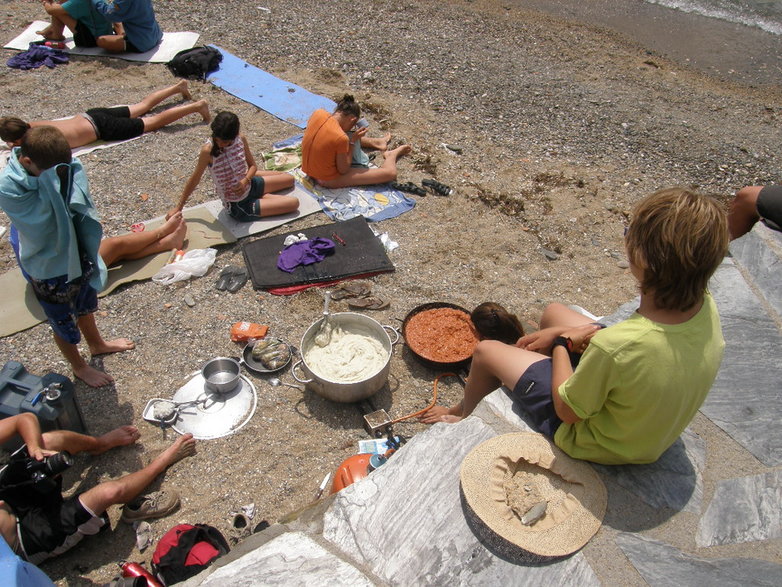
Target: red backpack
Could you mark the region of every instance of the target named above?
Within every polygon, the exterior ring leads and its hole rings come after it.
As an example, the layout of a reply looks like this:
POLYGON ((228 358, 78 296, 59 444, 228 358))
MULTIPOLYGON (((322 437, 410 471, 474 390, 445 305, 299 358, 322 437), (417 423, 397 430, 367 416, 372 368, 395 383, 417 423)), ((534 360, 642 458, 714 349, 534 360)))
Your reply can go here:
POLYGON ((214 527, 203 524, 190 525, 186 524, 180 524, 175 526, 161 538, 154 552, 152 559, 152 568, 158 576, 165 584, 169 585, 183 581, 197 574, 210 565, 212 561, 230 551, 228 544, 222 534, 214 527))

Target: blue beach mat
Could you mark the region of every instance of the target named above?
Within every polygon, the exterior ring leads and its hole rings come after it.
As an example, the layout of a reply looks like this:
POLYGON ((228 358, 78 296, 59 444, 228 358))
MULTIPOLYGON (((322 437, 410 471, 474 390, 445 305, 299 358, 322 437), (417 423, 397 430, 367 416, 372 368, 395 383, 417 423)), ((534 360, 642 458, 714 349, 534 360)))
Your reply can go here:
POLYGON ((206 79, 216 86, 237 97, 260 108, 284 121, 304 129, 311 114, 319 108, 332 112, 337 104, 330 99, 314 94, 299 86, 276 77, 248 63, 217 46, 209 45, 221 52, 223 58, 219 68, 206 79))

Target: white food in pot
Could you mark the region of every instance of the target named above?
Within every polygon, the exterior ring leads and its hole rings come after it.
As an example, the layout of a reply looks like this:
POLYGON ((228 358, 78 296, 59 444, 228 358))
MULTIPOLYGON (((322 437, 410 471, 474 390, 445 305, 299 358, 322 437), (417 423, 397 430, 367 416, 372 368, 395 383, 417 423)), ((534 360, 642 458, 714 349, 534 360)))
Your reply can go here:
POLYGON ((386 364, 389 357, 389 353, 377 338, 356 332, 346 331, 340 327, 335 327, 328 344, 322 347, 314 343, 305 353, 304 358, 308 367, 315 375, 327 380, 344 383, 351 383, 367 380, 381 370, 386 364))

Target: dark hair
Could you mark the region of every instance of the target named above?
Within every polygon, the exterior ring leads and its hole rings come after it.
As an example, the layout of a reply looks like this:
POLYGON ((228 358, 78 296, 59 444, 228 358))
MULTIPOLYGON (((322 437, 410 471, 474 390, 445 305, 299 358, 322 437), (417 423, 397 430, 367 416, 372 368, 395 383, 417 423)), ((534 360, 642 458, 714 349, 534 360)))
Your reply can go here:
POLYGON ((339 112, 360 118, 361 114, 361 110, 358 104, 352 95, 345 94, 337 104, 334 112, 339 112))
POLYGON ((60 130, 51 126, 41 126, 30 129, 22 138, 20 149, 20 154, 27 157, 42 171, 63 163, 68 164, 72 161, 72 152, 66 138, 60 130))
POLYGON ((659 308, 670 310, 687 311, 702 299, 709 279, 727 254, 729 238, 725 212, 715 199, 684 188, 670 188, 660 190, 646 197, 637 204, 633 212, 633 218, 625 236, 628 257, 632 264, 644 271, 640 290, 652 293, 655 305, 659 308))
POLYGON ((471 314, 471 319, 481 339, 498 340, 507 344, 514 345, 524 334, 524 330, 519 320, 515 315, 511 314, 502 306, 493 302, 484 302, 475 308, 471 314))
POLYGON ((215 137, 222 140, 233 140, 239 135, 240 125, 238 117, 233 113, 226 111, 222 111, 217 114, 211 124, 213 144, 211 154, 214 157, 221 153, 222 149, 218 147, 214 141, 215 137))
POLYGON ((7 142, 14 142, 22 138, 29 129, 31 128, 29 124, 21 119, 14 117, 4 117, 0 119, 0 139, 7 142))

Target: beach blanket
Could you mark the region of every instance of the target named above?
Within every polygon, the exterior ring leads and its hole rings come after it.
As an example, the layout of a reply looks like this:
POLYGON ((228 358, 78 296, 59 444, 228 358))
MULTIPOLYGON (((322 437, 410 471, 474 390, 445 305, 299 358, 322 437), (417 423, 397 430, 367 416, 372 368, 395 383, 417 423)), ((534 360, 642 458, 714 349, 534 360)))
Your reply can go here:
POLYGON ((221 52, 223 59, 218 70, 207 77, 207 81, 235 96, 258 107, 282 120, 304 129, 312 113, 320 107, 332 112, 336 105, 334 101, 312 93, 301 87, 276 77, 246 62, 215 45, 210 45, 221 52))
MULTIPOLYGON (((3 293, 3 301, 0 305, 0 337, 7 336, 34 326, 46 320, 45 316, 31 289, 17 267, 0 276, 0 289, 3 293)), ((188 224, 188 233, 185 247, 189 249, 199 249, 233 242, 237 240, 226 227, 219 223, 205 206, 202 205, 183 211, 188 224)), ((121 285, 130 282, 149 279, 162 267, 167 263, 171 253, 167 251, 159 254, 118 264, 109 268, 107 283, 100 296, 105 296, 121 285)), ((146 230, 152 230, 163 221, 162 217, 145 222, 146 230)))
POLYGON ((284 192, 276 192, 285 195, 292 195, 299 199, 299 209, 293 213, 265 218, 251 222, 239 222, 230 217, 220 200, 213 200, 203 205, 237 239, 267 231, 302 217, 321 211, 321 207, 315 198, 297 182, 293 188, 284 192))
POLYGON ((401 192, 392 188, 387 184, 345 188, 328 189, 316 184, 298 168, 291 172, 306 190, 316 198, 324 212, 333 220, 348 220, 361 215, 369 221, 380 221, 395 217, 412 209, 415 205, 415 201, 401 192))
POLYGON ((243 247, 243 253, 246 265, 255 289, 267 289, 276 294, 275 288, 285 288, 305 284, 317 284, 344 279, 354 276, 394 271, 394 267, 381 243, 363 217, 357 217, 347 221, 332 223, 248 242, 243 247), (296 235, 303 231, 308 239, 321 238, 328 239, 336 243, 334 254, 328 256, 321 262, 297 267, 293 272, 288 273, 277 268, 277 260, 284 247, 284 240, 290 235, 296 235))
MULTIPOLYGON (((131 61, 166 63, 172 59, 179 51, 194 47, 200 35, 194 32, 164 32, 162 42, 154 48, 144 53, 110 53, 100 48, 90 48, 76 47, 71 36, 65 36, 66 51, 73 55, 86 55, 106 57, 115 57, 131 61)), ((5 48, 23 51, 28 50, 30 42, 43 40, 41 36, 34 32, 44 28, 50 23, 45 21, 36 21, 31 24, 19 35, 4 46, 5 48)))

